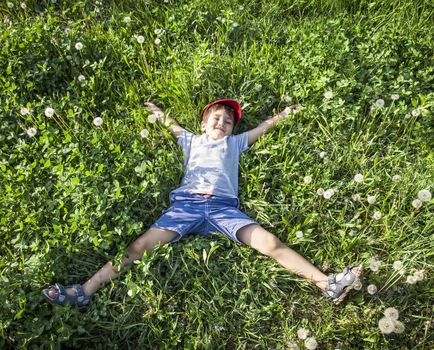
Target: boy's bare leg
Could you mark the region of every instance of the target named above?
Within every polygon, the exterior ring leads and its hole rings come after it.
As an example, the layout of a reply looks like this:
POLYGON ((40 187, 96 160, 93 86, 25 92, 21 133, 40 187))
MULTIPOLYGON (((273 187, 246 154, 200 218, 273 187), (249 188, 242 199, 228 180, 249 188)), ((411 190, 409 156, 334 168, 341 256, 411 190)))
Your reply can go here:
POLYGON ((311 263, 299 254, 282 243, 277 237, 260 226, 256 224, 251 224, 242 228, 237 231, 237 236, 240 241, 264 254, 273 258, 288 270, 306 279, 314 284, 324 291, 328 289, 328 277, 311 263))
MULTIPOLYGON (((151 228, 143 234, 128 247, 128 257, 123 258, 119 267, 121 269, 125 266, 129 266, 135 260, 139 260, 143 255, 145 250, 150 253, 156 244, 164 244, 169 242, 175 238, 178 234, 178 233, 168 230, 155 228, 151 228)), ((110 260, 86 282, 82 286, 84 294, 87 296, 94 294, 101 286, 105 282, 109 281, 118 277, 118 268, 114 266, 110 260)), ((53 288, 48 291, 49 295, 54 298, 56 295, 56 290, 53 288)), ((74 295, 74 290, 66 289, 66 294, 74 295)))

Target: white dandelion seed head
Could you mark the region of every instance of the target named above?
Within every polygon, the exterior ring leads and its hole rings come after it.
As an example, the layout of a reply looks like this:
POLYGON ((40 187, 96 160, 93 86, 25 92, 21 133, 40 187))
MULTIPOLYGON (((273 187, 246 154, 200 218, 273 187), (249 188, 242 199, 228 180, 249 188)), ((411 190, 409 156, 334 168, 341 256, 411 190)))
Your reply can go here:
POLYGON ((355 283, 353 288, 358 291, 360 291, 363 287, 363 285, 360 280, 355 283))
POLYGON ((328 91, 324 93, 324 98, 328 100, 332 99, 333 98, 333 94, 332 91, 328 91))
POLYGON ((123 22, 128 23, 132 22, 131 21, 131 17, 129 16, 127 16, 123 18, 123 22))
POLYGON ((324 194, 324 189, 322 188, 318 188, 317 191, 317 195, 319 196, 323 196, 324 194))
POLYGON ((372 204, 376 201, 376 197, 373 195, 369 195, 367 198, 367 200, 369 204, 372 204))
POLYGON ((305 184, 310 184, 312 181, 312 177, 308 175, 309 176, 305 176, 303 180, 305 184))
POLYGON ((299 328, 297 331, 297 335, 299 339, 308 339, 306 338, 310 335, 310 331, 308 329, 304 328, 299 328))
POLYGON ((164 30, 160 28, 156 28, 154 31, 154 32, 156 35, 160 35, 164 33, 164 30))
POLYGON ((70 34, 71 33, 71 29, 68 27, 67 26, 64 30, 64 31, 66 34, 70 34))
POLYGON ((394 262, 392 266, 394 270, 399 271, 397 270, 402 270, 404 267, 403 263, 401 262, 403 261, 397 260, 395 261, 394 262))
POLYGON ((306 349, 313 350, 317 348, 318 344, 317 340, 313 337, 310 337, 305 340, 305 345, 306 349))
POLYGON ((382 216, 381 212, 379 211, 375 211, 373 215, 373 219, 376 220, 380 220, 382 216))
POLYGON ((395 182, 399 182, 401 180, 401 176, 399 175, 395 175, 392 177, 392 181, 395 182))
POLYGON ((302 238, 303 237, 303 233, 300 229, 299 231, 296 231, 295 234, 297 238, 302 238))
POLYGON ((422 281, 424 278, 424 272, 421 270, 416 270, 413 276, 414 276, 417 281, 422 281))
POLYGON ((362 174, 357 173, 354 177, 354 180, 358 183, 359 183, 363 182, 364 178, 362 174))
POLYGON ((81 82, 86 80, 86 77, 83 75, 79 75, 78 78, 79 81, 81 82))
POLYGON ((395 101, 399 99, 400 97, 400 95, 398 94, 392 94, 391 97, 391 99, 395 101))
POLYGON ((136 35, 136 39, 139 44, 143 44, 145 40, 145 38, 141 35, 137 36, 136 35))
POLYGON ((415 117, 419 116, 421 112, 420 108, 415 108, 417 109, 412 110, 411 115, 415 117))
POLYGON ((369 260, 370 268, 371 271, 376 271, 378 270, 380 265, 381 265, 381 261, 376 259, 377 258, 373 257, 369 260))
POLYGON ((81 42, 77 42, 75 45, 75 49, 78 50, 82 50, 83 48, 83 44, 81 42))
POLYGON ((379 319, 378 325, 380 330, 383 334, 390 334, 394 331, 395 325, 394 326, 394 321, 386 317, 379 319))
POLYGON ((155 45, 160 45, 161 41, 159 38, 156 38, 154 41, 155 45))
POLYGON ((357 193, 352 195, 352 200, 355 202, 357 202, 361 200, 361 195, 357 193))
POLYGON ((367 290, 370 295, 375 295, 373 294, 377 293, 378 290, 376 285, 372 284, 370 284, 367 288, 367 290))
POLYGON ((53 117, 53 116, 55 112, 53 108, 49 107, 48 106, 45 110, 45 115, 50 118, 53 117))
POLYGON ((284 101, 288 103, 292 102, 292 98, 293 100, 292 96, 286 95, 284 97, 284 101))
POLYGON ((94 117, 93 124, 98 127, 102 125, 103 123, 103 119, 100 117, 96 117, 95 119, 94 117))
POLYGON ((31 137, 35 136, 37 134, 37 130, 33 127, 30 128, 26 130, 28 131, 26 131, 28 136, 31 137))
POLYGON ((325 199, 329 199, 333 196, 334 192, 332 189, 329 189, 325 191, 323 195, 325 199))
POLYGON ((141 129, 140 136, 143 138, 147 138, 149 135, 149 131, 147 129, 143 129, 142 131, 141 129))
POLYGON ((422 205, 422 201, 420 199, 416 199, 412 201, 412 206, 416 209, 420 209, 422 205))
POLYGON ((399 316, 399 312, 396 308, 390 307, 388 308, 386 308, 384 312, 385 317, 392 320, 398 320, 399 316))
POLYGON ((327 152, 323 151, 321 152, 320 152, 319 156, 321 156, 319 157, 323 159, 327 156, 327 152))
POLYGON ((8 8, 13 8, 14 6, 15 5, 11 2, 8 2, 7 4, 8 8))
POLYGON ((31 110, 25 107, 21 107, 20 112, 21 115, 26 116, 24 115, 29 115, 31 112, 31 110))
POLYGON ((25 10, 27 7, 25 3, 23 1, 20 5, 21 8, 25 10))
POLYGON ((386 102, 382 99, 378 99, 375 101, 375 105, 380 107, 384 107, 385 103, 386 102))
POLYGON ((157 116, 154 114, 150 114, 148 117, 148 121, 151 123, 155 123, 157 120, 157 116))
POLYGON ((406 282, 409 284, 414 284, 418 281, 417 280, 414 276, 415 275, 408 275, 406 279, 406 282))
POLYGON ((379 265, 371 264, 370 266, 370 270, 374 272, 378 271, 379 267, 379 265))
POLYGON ((371 264, 378 264, 380 261, 375 257, 370 257, 372 258, 368 259, 368 263, 371 264))
POLYGON ((128 296, 132 297, 134 293, 133 292, 130 288, 127 293, 128 296))
POLYGON ((432 199, 432 195, 430 191, 425 189, 419 191, 417 196, 420 201, 424 202, 428 202, 432 199))
POLYGON ((401 334, 405 331, 405 327, 403 323, 401 321, 395 320, 394 323, 394 333, 401 334))

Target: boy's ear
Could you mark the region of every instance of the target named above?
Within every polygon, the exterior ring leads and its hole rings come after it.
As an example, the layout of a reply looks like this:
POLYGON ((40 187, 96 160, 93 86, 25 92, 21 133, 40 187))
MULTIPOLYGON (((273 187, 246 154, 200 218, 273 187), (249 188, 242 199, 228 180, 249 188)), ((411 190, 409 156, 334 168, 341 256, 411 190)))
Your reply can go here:
POLYGON ((201 130, 204 131, 206 130, 206 124, 202 119, 201 124, 201 130))

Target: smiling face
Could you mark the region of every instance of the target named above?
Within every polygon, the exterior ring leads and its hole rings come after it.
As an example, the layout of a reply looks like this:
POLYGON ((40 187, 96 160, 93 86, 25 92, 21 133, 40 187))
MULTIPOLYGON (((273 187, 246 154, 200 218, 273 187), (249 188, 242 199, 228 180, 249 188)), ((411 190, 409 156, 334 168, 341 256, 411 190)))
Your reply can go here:
POLYGON ((231 135, 234 127, 234 116, 233 112, 230 108, 223 105, 218 104, 211 107, 204 115, 204 119, 201 124, 202 130, 214 140, 222 139, 223 137, 231 135))

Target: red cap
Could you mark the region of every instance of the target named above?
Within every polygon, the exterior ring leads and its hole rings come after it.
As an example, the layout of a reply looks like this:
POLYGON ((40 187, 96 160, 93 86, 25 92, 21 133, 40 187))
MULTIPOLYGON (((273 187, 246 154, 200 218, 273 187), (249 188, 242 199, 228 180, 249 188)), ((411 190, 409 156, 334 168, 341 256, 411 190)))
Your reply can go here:
POLYGON ((240 105, 236 100, 230 99, 218 99, 206 105, 202 112, 201 117, 203 121, 203 116, 206 111, 212 106, 216 104, 222 104, 230 107, 234 110, 235 120, 235 124, 239 123, 242 117, 242 110, 240 105))

